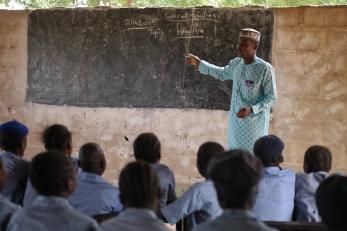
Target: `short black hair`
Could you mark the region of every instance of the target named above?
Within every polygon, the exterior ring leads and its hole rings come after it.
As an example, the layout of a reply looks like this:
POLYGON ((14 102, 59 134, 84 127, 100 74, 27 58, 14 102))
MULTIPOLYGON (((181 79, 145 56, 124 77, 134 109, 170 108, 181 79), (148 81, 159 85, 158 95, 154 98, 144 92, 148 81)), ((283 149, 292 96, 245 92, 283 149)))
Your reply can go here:
POLYGON ((68 128, 66 126, 59 124, 53 124, 45 129, 42 136, 42 140, 44 144, 46 150, 53 150, 64 151, 67 149, 71 149, 71 143, 72 135, 68 128))
POLYGON ((18 134, 10 132, 0 132, 0 147, 5 151, 16 153, 18 150, 22 148, 22 143, 26 136, 22 136, 18 134))
POLYGON ((219 201, 222 208, 227 209, 244 209, 245 205, 252 204, 255 196, 258 184, 262 176, 263 168, 259 159, 247 151, 238 149, 236 150, 232 150, 227 152, 222 155, 218 155, 212 159, 208 168, 208 176, 213 182, 216 189, 219 201))
POLYGON ((304 157, 304 171, 307 173, 323 171, 328 172, 331 170, 332 166, 332 154, 329 148, 323 146, 317 145, 316 145, 309 147, 306 151, 304 157))
POLYGON ((136 160, 141 160, 152 164, 157 162, 160 160, 161 156, 161 144, 158 138, 155 134, 151 133, 141 133, 135 140, 133 144, 134 154, 136 160))
POLYGON ((157 205, 160 193, 159 180, 156 174, 149 165, 148 163, 141 161, 135 161, 137 162, 132 162, 126 165, 121 172, 119 179, 120 199, 122 203, 125 207, 144 208, 148 208, 155 209, 157 205))
POLYGON ((334 175, 324 180, 319 186, 316 192, 316 202, 319 214, 321 217, 324 224, 328 226, 329 230, 347 230, 347 177, 339 175, 334 175))
POLYGON ((37 155, 32 159, 30 173, 30 179, 33 186, 39 194, 46 196, 62 196, 65 191, 68 190, 67 186, 70 179, 74 177, 74 168, 70 159, 65 155, 61 152, 55 151, 47 151, 37 155))
POLYGON ((207 176, 206 172, 208 164, 213 156, 225 152, 223 146, 216 142, 206 142, 199 147, 197 154, 197 167, 199 172, 202 176, 206 178, 207 176))
POLYGON ((79 151, 79 165, 82 170, 86 172, 89 172, 99 174, 100 168, 101 170, 102 165, 106 166, 106 163, 104 153, 100 146, 101 145, 99 145, 95 143, 87 143, 83 145, 82 145, 79 151))
POLYGON ((253 149, 254 155, 258 157, 261 161, 265 167, 276 165, 278 165, 283 162, 283 157, 282 153, 284 149, 284 144, 282 140, 278 137, 274 135, 268 135, 262 137, 258 139, 254 145, 253 149))

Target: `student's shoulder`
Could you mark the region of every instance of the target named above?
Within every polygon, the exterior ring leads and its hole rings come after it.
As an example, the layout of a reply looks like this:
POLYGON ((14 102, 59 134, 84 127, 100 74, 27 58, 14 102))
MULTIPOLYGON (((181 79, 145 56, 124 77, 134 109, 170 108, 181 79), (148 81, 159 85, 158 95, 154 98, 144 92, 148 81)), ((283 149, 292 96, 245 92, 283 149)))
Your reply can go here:
POLYGON ((212 182, 206 181, 203 181, 195 183, 188 188, 187 192, 193 194, 202 194, 207 193, 211 188, 212 190, 213 186, 212 182))
POLYGON ((213 184, 213 182, 209 180, 202 180, 204 181, 200 181, 193 184, 192 187, 199 188, 209 188, 214 187, 213 184))
MULTIPOLYGON (((17 207, 17 208, 9 213, 7 214, 12 214, 9 221, 9 225, 12 224, 16 224, 24 219, 25 219, 32 213, 29 211, 27 211, 27 208, 22 208, 18 206, 17 207)), ((1 209, 3 209, 2 206, 1 209)))
POLYGON ((294 178, 295 180, 296 174, 293 170, 284 168, 280 170, 277 175, 282 176, 280 177, 294 178))
POLYGON ((167 165, 159 163, 160 164, 156 164, 152 165, 154 170, 158 172, 164 173, 172 175, 174 174, 173 172, 167 165))
POLYGON ((294 171, 290 169, 282 169, 281 172, 281 176, 282 176, 289 181, 292 181, 290 182, 295 183, 296 175, 294 171))
POLYGON ((81 225, 92 226, 97 226, 96 221, 92 218, 88 216, 76 211, 72 209, 69 209, 68 214, 67 214, 70 219, 75 222, 81 225))
POLYGON ((1 209, 6 208, 8 210, 14 211, 19 208, 20 208, 19 206, 13 203, 7 199, 3 197, 0 197, 0 207, 1 209))
POLYGON ((95 188, 96 186, 100 192, 106 191, 110 191, 117 192, 119 191, 119 188, 114 185, 106 180, 106 179, 101 178, 99 182, 97 183, 99 184, 95 184, 95 188))

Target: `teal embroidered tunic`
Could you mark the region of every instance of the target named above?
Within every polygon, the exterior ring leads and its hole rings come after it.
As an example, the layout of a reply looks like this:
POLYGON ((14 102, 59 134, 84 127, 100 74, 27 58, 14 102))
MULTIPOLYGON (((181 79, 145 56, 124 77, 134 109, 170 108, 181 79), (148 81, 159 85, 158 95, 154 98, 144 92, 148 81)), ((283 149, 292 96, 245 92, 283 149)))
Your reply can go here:
POLYGON ((199 68, 200 73, 211 76, 223 81, 228 80, 232 80, 233 82, 231 103, 228 122, 227 144, 229 149, 241 148, 253 152, 253 146, 257 139, 268 134, 270 110, 275 104, 277 99, 275 75, 273 67, 268 63, 260 58, 256 57, 254 61, 250 64, 245 64, 243 58, 236 58, 230 61, 228 66, 220 67, 210 64, 205 61, 201 61, 199 68), (253 113, 246 118, 239 118, 235 115, 240 109, 247 106, 252 107, 253 113))

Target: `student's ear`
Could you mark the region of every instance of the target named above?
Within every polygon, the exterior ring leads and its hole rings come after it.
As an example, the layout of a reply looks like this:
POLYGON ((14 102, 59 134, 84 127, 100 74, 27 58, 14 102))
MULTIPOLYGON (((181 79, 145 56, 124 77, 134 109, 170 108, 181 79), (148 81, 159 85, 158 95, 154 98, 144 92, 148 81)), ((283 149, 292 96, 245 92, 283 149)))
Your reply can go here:
POLYGON ((284 159, 282 155, 279 157, 279 163, 283 163, 284 159))
POLYGON ((5 183, 5 178, 6 178, 5 174, 4 169, 0 167, 0 190, 1 192, 5 183))
POLYGON ((65 153, 69 156, 71 156, 72 152, 72 140, 70 140, 67 144, 67 153, 65 153))
POLYGON ((21 146, 21 150, 24 155, 24 153, 27 147, 27 136, 26 136, 22 139, 21 146))
POLYGON ((120 190, 119 197, 120 201, 123 206, 125 205, 124 201, 124 197, 121 191, 120 190))
POLYGON ((204 173, 202 164, 198 161, 197 164, 197 168, 200 174, 204 177, 205 177, 205 174, 204 173))
POLYGON ((100 165, 101 175, 103 174, 106 169, 107 163, 106 165, 106 160, 104 159, 100 161, 100 165))
POLYGON ((76 186, 76 179, 74 173, 70 173, 72 174, 70 178, 67 180, 66 185, 66 193, 67 197, 72 194, 75 190, 76 186))
POLYGON ((20 141, 17 142, 19 142, 17 146, 19 148, 16 150, 17 152, 16 154, 22 157, 24 156, 24 153, 27 146, 27 136, 23 137, 20 141))

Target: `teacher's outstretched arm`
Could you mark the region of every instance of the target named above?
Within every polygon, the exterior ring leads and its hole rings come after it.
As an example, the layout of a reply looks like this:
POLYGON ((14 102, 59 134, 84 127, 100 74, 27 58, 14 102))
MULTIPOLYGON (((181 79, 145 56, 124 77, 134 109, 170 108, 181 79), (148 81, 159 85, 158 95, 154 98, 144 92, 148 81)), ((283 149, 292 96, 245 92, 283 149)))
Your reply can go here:
POLYGON ((236 65, 240 60, 239 58, 236 58, 230 61, 228 65, 224 67, 220 67, 209 63, 192 54, 188 54, 185 58, 186 59, 186 63, 192 66, 196 69, 201 73, 207 75, 209 75, 215 78, 223 81, 228 80, 233 80, 233 70, 236 65))

